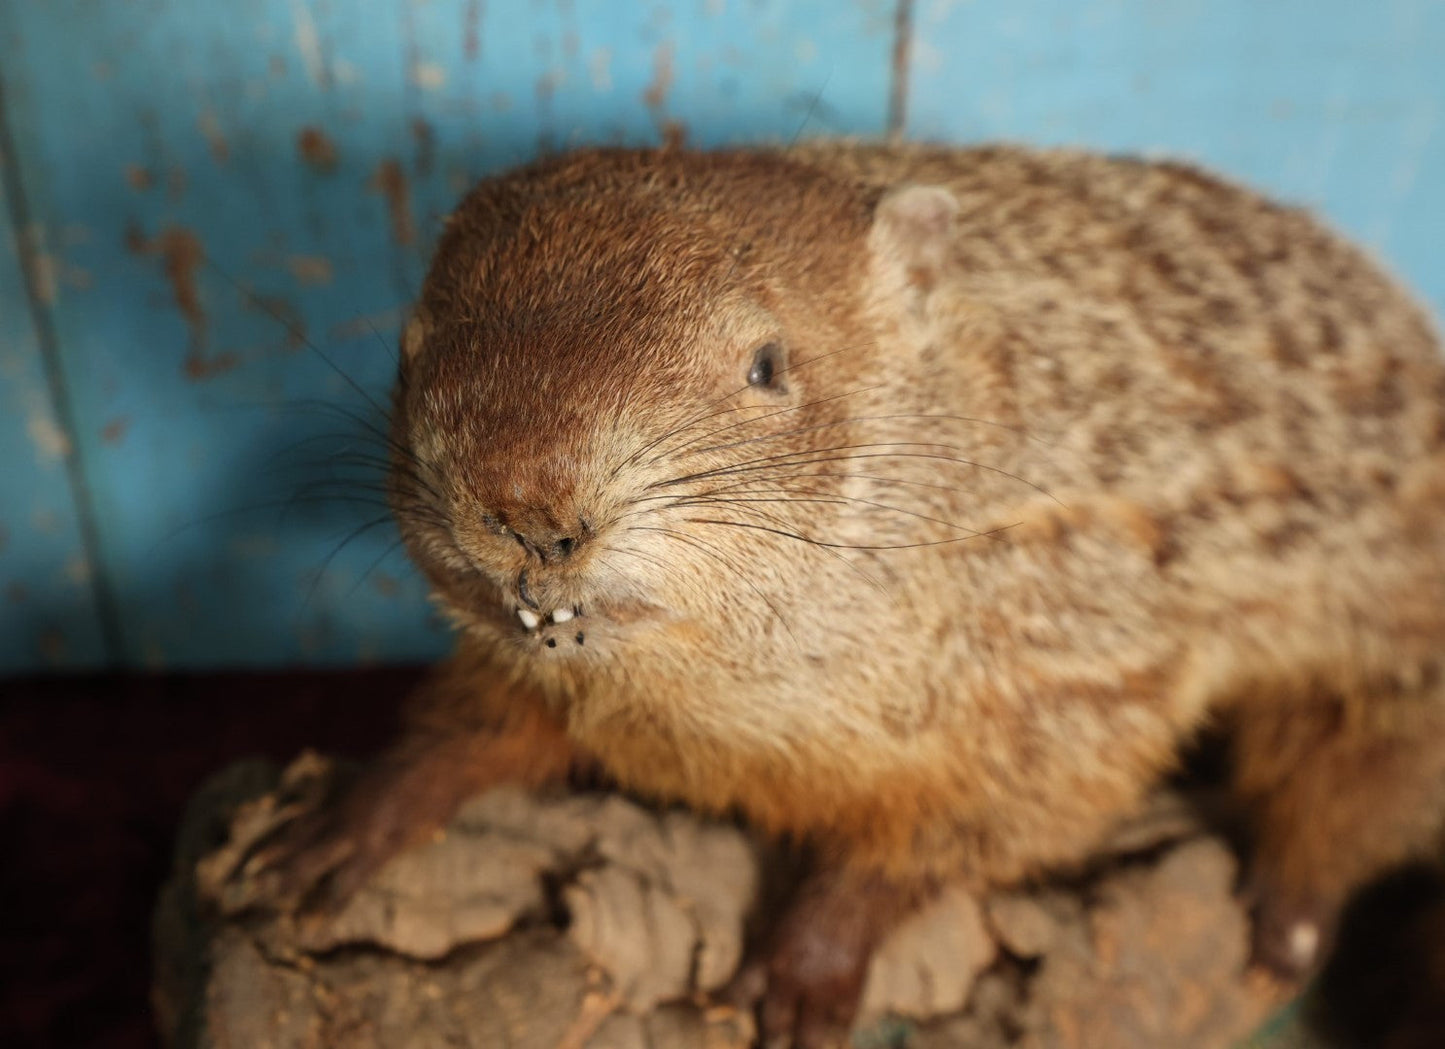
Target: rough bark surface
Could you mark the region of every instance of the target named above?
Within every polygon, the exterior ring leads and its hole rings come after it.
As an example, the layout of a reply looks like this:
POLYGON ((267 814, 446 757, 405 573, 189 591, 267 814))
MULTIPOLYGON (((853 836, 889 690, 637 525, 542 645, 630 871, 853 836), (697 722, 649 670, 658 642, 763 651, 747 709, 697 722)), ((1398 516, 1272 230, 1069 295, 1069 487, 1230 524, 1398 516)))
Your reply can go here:
MULTIPOLYGON (((753 1045, 755 980, 737 979, 748 930, 768 922, 761 887, 773 879, 769 855, 737 830, 674 811, 658 813, 606 793, 533 797, 503 789, 472 800, 436 840, 397 858, 335 916, 296 918, 269 910, 244 865, 254 846, 304 804, 304 785, 331 774, 325 760, 303 756, 282 775, 262 765, 239 765, 217 776, 193 801, 156 915, 156 1011, 166 1042, 174 1047, 507 1047, 517 1049, 739 1049, 753 1045)), ((1247 967, 1249 920, 1234 896, 1235 859, 1223 842, 1205 832, 1176 797, 1162 796, 1150 812, 1121 830, 1086 872, 980 899, 955 886, 897 930, 878 952, 868 979, 855 1045, 872 1049, 1090 1049, 1223 1049, 1240 1044, 1291 992, 1247 967)))

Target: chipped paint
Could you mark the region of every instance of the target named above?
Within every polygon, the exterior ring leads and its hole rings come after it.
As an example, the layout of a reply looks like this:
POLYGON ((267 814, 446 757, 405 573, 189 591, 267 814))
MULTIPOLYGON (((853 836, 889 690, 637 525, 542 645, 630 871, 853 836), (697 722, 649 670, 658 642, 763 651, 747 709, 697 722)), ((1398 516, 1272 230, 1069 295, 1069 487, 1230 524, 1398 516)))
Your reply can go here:
POLYGON ((40 408, 33 408, 27 417, 26 432, 39 460, 43 462, 51 462, 65 459, 72 453, 72 445, 69 437, 48 411, 40 408))
POLYGON ((665 42, 657 48, 654 54, 653 78, 642 94, 642 101, 652 113, 655 121, 660 125, 664 122, 664 110, 674 77, 674 57, 672 45, 665 42))
POLYGON ((197 351, 206 342, 206 316, 199 294, 196 275, 205 260, 204 247, 194 232, 186 227, 174 226, 164 228, 155 238, 147 239, 137 226, 131 224, 126 233, 126 244, 131 253, 160 256, 166 278, 170 284, 174 304, 185 319, 190 332, 192 350, 197 351))
POLYGON ((337 168, 339 160, 337 148, 331 139, 320 129, 313 126, 308 126, 301 129, 297 137, 297 150, 303 161, 312 169, 321 173, 331 173, 337 168))
POLYGON ((294 33, 293 41, 311 80, 317 87, 324 87, 326 83, 326 69, 318 31, 309 7, 300 0, 293 0, 291 7, 294 33))
POLYGON ((409 183, 401 163, 394 158, 387 158, 379 164, 369 184, 370 188, 384 196, 390 215, 393 240, 399 245, 410 245, 415 239, 416 233, 410 198, 409 183))
POLYGON ((234 352, 227 351, 211 355, 207 355, 193 350, 185 358, 183 364, 183 373, 189 380, 198 382, 208 380, 232 371, 240 364, 240 356, 234 352))
POLYGON ((213 110, 205 109, 198 118, 198 126, 207 141, 212 157, 218 165, 224 165, 229 161, 230 149, 229 144, 223 132, 218 118, 213 110))
POLYGON ((325 256, 303 255, 294 255, 287 258, 286 264, 294 279, 303 286, 323 286, 332 284, 334 275, 332 261, 325 256))
POLYGON ((442 89, 446 83, 446 71, 443 66, 433 63, 416 63, 412 69, 412 80, 416 85, 424 90, 435 91, 442 89))
POLYGON ((131 420, 127 417, 121 416, 109 420, 101 429, 101 440, 103 444, 114 447, 121 444, 130 426, 131 420))

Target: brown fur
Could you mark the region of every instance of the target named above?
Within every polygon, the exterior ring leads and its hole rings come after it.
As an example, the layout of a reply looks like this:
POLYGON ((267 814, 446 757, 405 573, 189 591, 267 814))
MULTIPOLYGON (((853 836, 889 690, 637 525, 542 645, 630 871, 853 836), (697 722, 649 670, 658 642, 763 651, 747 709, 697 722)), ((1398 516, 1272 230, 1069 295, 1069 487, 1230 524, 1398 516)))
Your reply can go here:
MULTIPOLYGON (((739 811, 764 830, 816 842, 839 865, 903 885, 945 876, 1002 882, 1077 858, 1168 769, 1199 726, 1217 718, 1240 730, 1239 790, 1259 804, 1259 880, 1286 914, 1328 915, 1352 885, 1427 846, 1445 811, 1445 528, 1445 367, 1426 317, 1371 262, 1309 218, 1190 168, 1073 153, 820 143, 782 152, 595 151, 569 155, 482 183, 451 218, 409 332, 396 403, 396 505, 410 548, 477 659, 542 705, 574 746, 625 788, 712 812, 739 811), (754 348, 775 339, 787 349, 786 393, 745 385, 754 348), (540 609, 582 607, 578 620, 524 632, 516 616, 520 573, 540 609)), ((463 686, 444 722, 460 734, 470 701, 463 686)))

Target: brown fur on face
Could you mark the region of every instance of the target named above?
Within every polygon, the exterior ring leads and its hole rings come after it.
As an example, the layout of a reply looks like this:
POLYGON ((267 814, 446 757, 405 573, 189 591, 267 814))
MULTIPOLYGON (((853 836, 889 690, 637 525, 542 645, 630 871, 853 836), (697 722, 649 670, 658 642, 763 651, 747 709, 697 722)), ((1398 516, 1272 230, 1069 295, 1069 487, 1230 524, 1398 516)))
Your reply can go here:
POLYGON ((1289 913, 1329 914, 1352 885, 1427 845, 1445 813, 1445 693, 1438 680, 1445 630, 1445 370, 1427 318, 1365 258, 1309 218, 1186 167, 1059 152, 821 144, 779 152, 589 151, 484 181, 451 218, 408 335, 396 404, 395 502, 411 550, 480 659, 546 708, 574 744, 624 787, 710 811, 740 810, 762 828, 819 842, 842 864, 903 882, 964 873, 983 882, 1014 879, 1078 856, 1163 773, 1202 722, 1226 718, 1241 730, 1240 790, 1259 805, 1261 876, 1289 913), (782 356, 773 384, 749 384, 750 369, 767 346, 782 356))

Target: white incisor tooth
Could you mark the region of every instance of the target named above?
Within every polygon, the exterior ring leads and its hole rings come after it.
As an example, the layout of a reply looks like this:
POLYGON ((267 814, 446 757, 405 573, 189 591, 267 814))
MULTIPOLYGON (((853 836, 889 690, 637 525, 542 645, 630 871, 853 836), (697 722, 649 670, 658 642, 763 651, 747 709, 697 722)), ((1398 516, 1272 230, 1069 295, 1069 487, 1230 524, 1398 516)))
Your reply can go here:
POLYGON ((574 614, 573 610, 566 608, 560 608, 553 611, 552 616, 553 623, 563 623, 573 618, 574 614))
POLYGON ((540 624, 540 619, 538 615, 530 610, 525 608, 518 608, 517 613, 524 626, 529 630, 534 629, 540 624))

